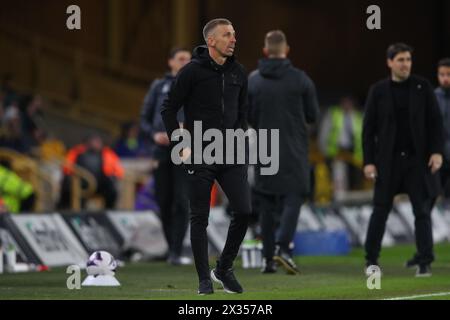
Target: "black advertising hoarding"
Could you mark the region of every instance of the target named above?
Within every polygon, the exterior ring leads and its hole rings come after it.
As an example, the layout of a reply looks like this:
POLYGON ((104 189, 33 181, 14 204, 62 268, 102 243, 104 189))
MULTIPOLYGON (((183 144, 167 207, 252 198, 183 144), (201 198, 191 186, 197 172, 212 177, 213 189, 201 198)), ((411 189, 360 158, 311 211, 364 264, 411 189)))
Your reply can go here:
POLYGON ((67 223, 89 254, 93 252, 102 250, 110 253, 117 258, 120 255, 121 247, 117 238, 114 234, 113 226, 105 218, 105 214, 103 213, 91 213, 69 214, 64 214, 63 217, 67 223))

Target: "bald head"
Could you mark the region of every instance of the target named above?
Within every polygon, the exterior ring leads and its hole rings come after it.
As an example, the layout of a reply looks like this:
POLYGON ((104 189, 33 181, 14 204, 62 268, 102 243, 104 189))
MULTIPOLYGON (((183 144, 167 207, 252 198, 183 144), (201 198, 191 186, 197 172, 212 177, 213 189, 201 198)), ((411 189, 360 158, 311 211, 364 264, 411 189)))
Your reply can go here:
POLYGON ((264 51, 265 55, 271 58, 284 58, 287 56, 289 49, 286 38, 285 34, 280 30, 275 30, 267 33, 265 39, 265 44, 264 51))

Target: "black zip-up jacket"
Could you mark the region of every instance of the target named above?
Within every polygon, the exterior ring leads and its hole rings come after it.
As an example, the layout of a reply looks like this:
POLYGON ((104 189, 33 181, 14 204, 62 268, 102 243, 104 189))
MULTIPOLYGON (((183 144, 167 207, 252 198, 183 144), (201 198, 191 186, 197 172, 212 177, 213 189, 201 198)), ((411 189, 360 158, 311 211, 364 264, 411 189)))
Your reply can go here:
POLYGON ((206 46, 200 46, 194 49, 192 60, 180 70, 172 86, 167 99, 164 101, 161 113, 169 138, 179 126, 177 119, 177 112, 183 105, 185 118, 185 126, 191 135, 192 139, 195 139, 193 130, 194 121, 202 121, 202 132, 213 127, 220 130, 229 129, 247 129, 246 115, 247 111, 247 77, 243 66, 236 61, 234 56, 227 58, 225 65, 218 65, 210 56, 206 46))
MULTIPOLYGON (((145 97, 143 105, 141 109, 141 129, 146 135, 150 143, 149 147, 152 155, 155 159, 165 162, 170 161, 170 152, 169 147, 156 144, 153 139, 154 134, 158 132, 165 132, 165 127, 161 115, 162 106, 164 101, 167 97, 175 77, 170 73, 166 73, 165 78, 157 79, 152 83, 148 92, 145 97)), ((183 123, 185 120, 181 109, 177 115, 177 121, 183 123)))

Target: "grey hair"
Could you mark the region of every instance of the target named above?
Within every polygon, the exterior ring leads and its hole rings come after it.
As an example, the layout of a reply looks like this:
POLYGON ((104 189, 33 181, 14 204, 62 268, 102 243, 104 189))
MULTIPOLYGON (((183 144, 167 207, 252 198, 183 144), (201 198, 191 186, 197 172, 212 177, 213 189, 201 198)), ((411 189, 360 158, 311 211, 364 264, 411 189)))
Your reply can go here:
POLYGON ((231 21, 227 20, 229 19, 222 18, 218 18, 210 21, 204 26, 203 31, 203 36, 206 43, 207 41, 207 40, 212 31, 218 26, 221 25, 232 25, 231 21))

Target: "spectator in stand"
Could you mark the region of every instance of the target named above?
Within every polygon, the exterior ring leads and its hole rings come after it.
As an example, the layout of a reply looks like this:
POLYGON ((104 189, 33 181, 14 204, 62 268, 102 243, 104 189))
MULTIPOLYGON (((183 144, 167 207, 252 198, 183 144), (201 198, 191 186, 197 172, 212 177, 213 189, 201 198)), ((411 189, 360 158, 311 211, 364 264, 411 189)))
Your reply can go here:
POLYGON ((56 138, 53 134, 42 131, 42 141, 39 147, 39 158, 44 161, 48 162, 57 161, 63 161, 66 151, 65 145, 60 139, 56 138))
POLYGON ((339 104, 331 107, 325 115, 320 125, 319 142, 319 146, 333 175, 334 192, 344 192, 361 188, 363 177, 361 173, 362 159, 362 112, 358 110, 358 103, 357 99, 350 95, 341 97, 339 104))
POLYGON ((25 97, 21 102, 20 106, 21 108, 22 129, 24 134, 31 137, 35 134, 35 129, 41 127, 43 116, 43 110, 44 106, 42 97, 39 95, 33 95, 35 96, 30 95, 25 97))
POLYGON ((92 135, 87 138, 85 142, 70 149, 66 157, 66 162, 63 169, 64 176, 62 184, 62 192, 59 206, 62 208, 68 208, 70 203, 71 196, 70 177, 74 172, 74 165, 77 165, 89 171, 95 178, 97 182, 97 188, 96 193, 102 196, 105 201, 105 208, 110 209, 114 209, 117 198, 117 190, 116 181, 124 177, 124 171, 119 158, 115 152, 104 144, 102 138, 97 135, 92 135))
POLYGON ((15 103, 6 109, 2 120, 2 124, 4 128, 3 133, 0 137, 0 147, 12 149, 18 152, 28 154, 30 151, 30 146, 27 140, 24 136, 22 132, 20 113, 18 108, 17 103, 15 103))
POLYGON ((18 96, 13 88, 12 81, 13 83, 13 76, 8 73, 3 76, 2 81, 0 85, 0 94, 3 94, 4 98, 4 104, 5 108, 8 107, 16 101, 18 100, 18 96))
POLYGON ((134 122, 128 122, 130 123, 125 123, 122 127, 121 135, 115 145, 115 151, 120 158, 134 158, 147 155, 145 147, 139 133, 139 125, 134 122))
POLYGON ((2 137, 6 136, 6 132, 7 132, 6 128, 4 124, 5 124, 4 120, 5 112, 4 100, 4 96, 2 92, 0 92, 0 139, 1 141, 2 137))

